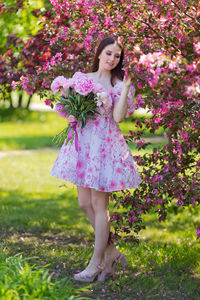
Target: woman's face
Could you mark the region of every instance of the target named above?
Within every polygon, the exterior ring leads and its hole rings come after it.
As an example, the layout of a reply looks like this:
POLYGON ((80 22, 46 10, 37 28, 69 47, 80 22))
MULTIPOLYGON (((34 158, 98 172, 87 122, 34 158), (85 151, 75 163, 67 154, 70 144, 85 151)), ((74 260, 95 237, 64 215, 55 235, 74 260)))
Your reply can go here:
POLYGON ((118 64, 120 60, 121 52, 121 48, 116 44, 118 43, 114 43, 114 44, 107 45, 102 51, 98 58, 99 58, 99 69, 107 70, 111 70, 115 68, 118 64))

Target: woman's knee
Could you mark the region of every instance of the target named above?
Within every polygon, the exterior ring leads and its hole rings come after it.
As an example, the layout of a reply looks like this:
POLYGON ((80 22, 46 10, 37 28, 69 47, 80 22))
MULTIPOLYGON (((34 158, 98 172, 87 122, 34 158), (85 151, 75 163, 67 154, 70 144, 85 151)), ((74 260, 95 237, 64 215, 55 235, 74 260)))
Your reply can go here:
POLYGON ((89 209, 91 209, 92 206, 91 201, 91 193, 90 189, 81 187, 78 187, 78 202, 81 209, 85 212, 89 209))
POLYGON ((108 209, 109 195, 108 193, 92 190, 91 191, 91 201, 93 209, 95 212, 102 211, 107 211, 108 209))

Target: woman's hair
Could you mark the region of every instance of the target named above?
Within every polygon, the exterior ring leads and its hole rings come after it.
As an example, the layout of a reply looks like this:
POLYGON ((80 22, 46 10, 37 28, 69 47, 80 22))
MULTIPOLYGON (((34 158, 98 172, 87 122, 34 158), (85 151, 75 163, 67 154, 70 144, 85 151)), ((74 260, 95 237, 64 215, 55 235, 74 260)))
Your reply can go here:
POLYGON ((122 65, 124 57, 124 51, 121 45, 115 38, 111 37, 106 37, 108 38, 104 38, 99 44, 94 58, 92 69, 92 72, 94 72, 98 71, 99 67, 99 56, 105 47, 111 44, 117 43, 121 50, 121 54, 119 63, 118 64, 115 68, 111 70, 111 85, 114 86, 114 79, 117 78, 120 80, 123 80, 124 75, 124 71, 122 69, 122 65))

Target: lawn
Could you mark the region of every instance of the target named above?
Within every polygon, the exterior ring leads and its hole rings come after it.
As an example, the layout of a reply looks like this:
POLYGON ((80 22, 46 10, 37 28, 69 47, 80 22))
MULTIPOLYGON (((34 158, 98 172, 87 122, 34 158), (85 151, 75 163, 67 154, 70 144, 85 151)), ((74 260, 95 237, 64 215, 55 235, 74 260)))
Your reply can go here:
MULTIPOLYGON (((53 123, 56 117, 51 113, 41 113, 37 116, 45 115, 46 121, 40 123, 35 112, 32 119, 23 123, 3 122, 0 126, 2 149, 31 149, 35 142, 40 143, 35 146, 35 150, 3 153, 0 157, 0 225, 0 236, 1 240, 0 249, 0 298, 5 300, 16 299, 122 299, 130 300, 137 299, 179 299, 196 300, 200 299, 200 244, 196 237, 196 228, 200 221, 200 216, 197 208, 190 207, 186 209, 179 208, 175 214, 171 212, 165 222, 158 223, 156 213, 149 214, 144 217, 146 228, 140 234, 140 244, 119 242, 118 248, 126 255, 128 262, 128 268, 123 273, 119 265, 115 279, 111 278, 104 283, 95 282, 90 284, 75 282, 71 279, 74 272, 81 270, 86 266, 92 253, 94 238, 92 229, 78 205, 76 188, 72 185, 51 177, 49 173, 58 153, 55 148, 39 149, 45 146, 42 141, 45 136, 49 141, 58 129, 57 125, 61 121, 60 128, 64 125, 62 118, 53 123), (20 139, 24 139, 24 146, 21 148, 20 139), (16 125, 17 131, 13 130, 16 125)), ((133 149, 133 154, 139 153, 133 149)))
MULTIPOLYGON (((39 149, 45 147, 55 147, 52 141, 53 137, 60 131, 68 125, 66 119, 60 117, 54 112, 42 112, 36 111, 26 112, 22 112, 17 114, 11 115, 0 114, 0 150, 5 151, 15 149, 39 149)), ((137 129, 134 124, 130 119, 126 120, 127 121, 119 124, 124 135, 129 135, 129 130, 136 131, 137 129)), ((145 137, 159 136, 163 136, 163 130, 161 129, 156 132, 155 136, 146 130, 145 137)), ((135 147, 133 144, 132 146, 133 150, 135 147)), ((141 118, 146 116, 140 116, 141 118)))

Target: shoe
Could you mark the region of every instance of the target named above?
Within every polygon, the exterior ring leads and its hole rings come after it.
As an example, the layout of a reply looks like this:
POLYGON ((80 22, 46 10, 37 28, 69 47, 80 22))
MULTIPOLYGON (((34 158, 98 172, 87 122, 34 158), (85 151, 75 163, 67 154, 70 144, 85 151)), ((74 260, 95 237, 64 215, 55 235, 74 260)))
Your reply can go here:
POLYGON ((117 263, 120 262, 121 263, 124 270, 125 270, 128 265, 128 263, 123 253, 120 253, 119 257, 117 259, 117 263))
MULTIPOLYGON (((83 270, 83 271, 79 273, 74 275, 73 279, 77 281, 88 282, 93 282, 98 275, 103 271, 103 267, 101 265, 97 265, 97 267, 94 263, 93 266, 94 264, 97 270, 96 271, 92 273, 86 270, 83 270)), ((90 264, 92 264, 91 262, 90 264)))
POLYGON ((111 265, 109 265, 103 270, 102 271, 98 276, 98 281, 105 281, 108 277, 113 276, 114 276, 117 264, 118 264, 120 261, 124 270, 126 268, 128 264, 123 253, 121 253, 112 261, 111 265))

